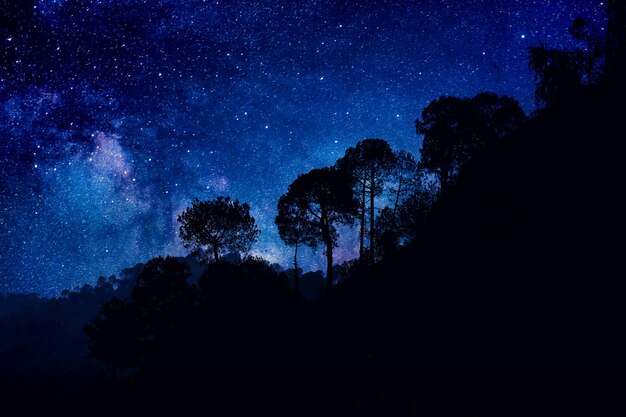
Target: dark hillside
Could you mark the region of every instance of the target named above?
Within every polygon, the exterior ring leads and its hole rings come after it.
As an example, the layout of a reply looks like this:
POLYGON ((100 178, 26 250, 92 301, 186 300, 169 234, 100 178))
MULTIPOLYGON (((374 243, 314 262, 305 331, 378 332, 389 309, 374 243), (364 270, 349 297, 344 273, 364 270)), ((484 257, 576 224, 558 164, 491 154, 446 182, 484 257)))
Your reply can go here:
POLYGON ((496 407, 507 415, 533 410, 546 400, 560 407, 575 409, 581 401, 593 402, 594 394, 609 395, 623 370, 620 329, 624 318, 622 264, 619 241, 623 231, 621 142, 624 91, 622 83, 605 83, 576 100, 538 115, 509 141, 490 148, 460 174, 457 184, 437 203, 415 245, 380 263, 373 272, 357 277, 343 289, 338 326, 352 330, 355 346, 368 346, 396 378, 396 391, 407 388, 405 381, 415 381, 414 393, 427 404, 439 395, 443 405, 461 410, 470 410, 462 400, 496 407))
MULTIPOLYGON (((198 288, 182 286, 180 294, 195 295, 197 305, 187 312, 187 303, 171 305, 183 321, 158 333, 147 360, 141 363, 135 377, 82 393, 74 404, 90 404, 106 396, 113 411, 129 403, 142 410, 201 405, 218 413, 244 414, 263 410, 283 414, 381 415, 386 414, 465 415, 559 415, 584 409, 598 414, 611 408, 623 369, 621 334, 624 286, 618 278, 621 259, 616 237, 621 236, 620 169, 620 106, 614 105, 625 90, 615 82, 606 82, 574 100, 537 115, 509 140, 493 145, 462 170, 457 181, 437 202, 414 244, 370 267, 355 265, 333 296, 311 303, 292 297, 282 276, 260 260, 250 259, 239 265, 213 264, 198 281, 198 288)), ((157 296, 171 301, 169 292, 157 296)))

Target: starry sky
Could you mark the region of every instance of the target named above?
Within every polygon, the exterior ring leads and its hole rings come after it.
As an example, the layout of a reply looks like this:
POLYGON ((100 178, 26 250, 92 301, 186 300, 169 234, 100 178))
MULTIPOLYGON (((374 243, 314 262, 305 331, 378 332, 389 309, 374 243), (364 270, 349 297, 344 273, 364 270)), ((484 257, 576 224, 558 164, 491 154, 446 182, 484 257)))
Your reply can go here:
MULTIPOLYGON (((576 47, 567 30, 578 14, 589 19, 602 31, 602 2, 586 0, 446 0, 384 1, 278 0, 256 1, 146 0, 8 0, 0 5, 0 292, 36 292, 50 296, 160 255, 185 255, 177 231, 176 217, 196 196, 203 200, 226 194, 250 204, 262 234, 252 253, 288 267, 292 254, 280 241, 274 223, 277 201, 298 174, 334 163, 348 147, 367 137, 383 137, 395 148, 419 154, 420 138, 415 134, 414 121, 429 102, 442 95, 470 96, 485 90, 516 97, 528 113, 534 109, 532 75, 527 67, 525 47, 543 42, 552 47, 576 47)), ((350 231, 345 231, 335 257, 339 262, 357 255, 350 231)), ((322 269, 323 254, 306 251, 300 262, 305 269, 322 269)))

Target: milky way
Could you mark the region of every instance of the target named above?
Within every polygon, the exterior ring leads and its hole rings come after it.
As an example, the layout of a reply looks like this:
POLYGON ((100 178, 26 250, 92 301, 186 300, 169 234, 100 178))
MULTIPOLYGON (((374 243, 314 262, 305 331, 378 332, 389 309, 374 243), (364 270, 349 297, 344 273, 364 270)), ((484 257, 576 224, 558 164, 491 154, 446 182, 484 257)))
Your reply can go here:
MULTIPOLYGON (((574 47, 566 29, 578 14, 591 19, 602 31, 601 2, 572 0, 515 1, 493 0, 350 2, 316 1, 256 1, 130 0, 126 1, 16 0, 0 4, 0 279, 0 292, 36 292, 51 295, 63 289, 94 282, 98 275, 109 275, 157 255, 185 255, 177 234, 176 216, 196 197, 206 199, 225 194, 249 203, 263 233, 252 253, 286 266, 291 255, 278 238, 273 222, 278 198, 299 173, 334 163, 347 147, 366 137, 385 137, 394 148, 418 153, 420 143, 413 122, 430 100, 444 94, 466 96, 487 90, 516 97, 527 111, 533 110, 532 75, 527 68, 525 47, 542 42, 554 47, 574 47)), ((306 252, 301 262, 307 270, 322 267, 322 253, 306 252)), ((356 255, 347 232, 336 256, 339 262, 356 255)))

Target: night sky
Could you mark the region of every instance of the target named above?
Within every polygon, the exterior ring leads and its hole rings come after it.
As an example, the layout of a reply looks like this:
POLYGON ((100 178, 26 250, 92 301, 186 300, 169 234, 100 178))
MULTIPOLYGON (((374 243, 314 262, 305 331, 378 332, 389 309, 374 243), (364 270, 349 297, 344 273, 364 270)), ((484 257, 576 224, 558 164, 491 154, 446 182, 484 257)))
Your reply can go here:
MULTIPOLYGON (((543 42, 552 47, 576 47, 566 30, 577 15, 591 19, 601 28, 602 4, 598 1, 563 0, 347 1, 335 1, 69 0, 11 1, 0 6, 0 292, 37 292, 48 296, 95 280, 158 255, 185 255, 177 231, 176 216, 196 197, 206 199, 225 194, 249 203, 262 233, 252 253, 288 267, 292 254, 281 242, 273 222, 277 201, 298 174, 334 163, 348 147, 365 137, 383 137, 396 149, 406 149, 418 155, 420 139, 415 133, 414 120, 431 100, 443 95, 469 96, 485 90, 516 97, 528 113, 534 109, 532 75, 527 67, 525 47, 543 42)), ((355 232, 345 234, 335 257, 339 262, 356 256, 355 232)), ((307 251, 300 261, 305 269, 321 269, 324 255, 307 251)))

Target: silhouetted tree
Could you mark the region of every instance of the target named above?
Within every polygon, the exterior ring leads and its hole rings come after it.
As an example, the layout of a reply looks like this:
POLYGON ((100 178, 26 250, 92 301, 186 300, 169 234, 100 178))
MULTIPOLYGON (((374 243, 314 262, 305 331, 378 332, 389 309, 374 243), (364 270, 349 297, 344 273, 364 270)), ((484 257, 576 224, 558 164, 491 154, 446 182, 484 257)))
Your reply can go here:
POLYGON ((607 37, 604 51, 606 58, 605 66, 608 73, 616 74, 619 69, 623 68, 626 58, 626 0, 607 0, 606 4, 607 24, 607 37))
POLYGON ((470 135, 466 132, 470 117, 467 102, 461 98, 444 96, 431 102, 422 112, 422 120, 416 119, 416 133, 425 135, 420 149, 422 165, 435 174, 439 180, 440 186, 443 190, 447 186, 451 178, 468 158, 467 143, 470 135))
POLYGON ((620 62, 624 60, 626 49, 626 0, 613 0, 606 3, 607 25, 606 36, 582 17, 576 18, 569 29, 570 34, 585 45, 583 50, 567 50, 551 49, 542 44, 528 47, 529 59, 529 66, 534 71, 536 87, 535 95, 539 106, 549 107, 559 103, 571 100, 583 87, 595 84, 607 73, 614 73, 620 62))
POLYGON ((397 210, 396 217, 398 222, 397 233, 399 241, 407 243, 416 238, 420 229, 426 221, 428 215, 436 199, 437 193, 437 185, 434 180, 422 176, 420 186, 404 200, 397 210))
POLYGON ((290 205, 294 205, 305 216, 302 220, 311 230, 314 237, 307 240, 305 244, 315 247, 320 242, 324 244, 327 261, 327 290, 330 295, 332 290, 333 274, 333 249, 336 245, 338 234, 336 226, 341 223, 348 224, 352 223, 358 209, 358 202, 354 197, 351 185, 351 178, 342 171, 335 168, 322 168, 313 170, 308 173, 299 175, 297 179, 290 185, 285 196, 290 205))
POLYGON ((246 203, 240 204, 238 200, 232 200, 228 197, 218 197, 212 201, 201 201, 196 198, 191 206, 178 216, 178 220, 181 224, 180 229, 180 235, 186 248, 192 248, 194 253, 203 261, 208 261, 207 251, 212 250, 214 262, 218 260, 220 251, 225 250, 247 252, 258 237, 260 233, 255 223, 255 219, 250 215, 250 206, 246 203))
POLYGON ((589 22, 580 16, 579 16, 574 19, 572 24, 569 29, 569 33, 578 40, 587 42, 591 41, 592 37, 590 30, 589 22))
POLYGON ((582 85, 581 74, 581 69, 584 65, 584 59, 581 51, 567 51, 549 48, 542 44, 536 46, 530 46, 527 48, 529 56, 529 66, 533 71, 535 75, 535 98, 539 107, 549 107, 566 100, 570 99, 581 90, 582 85))
POLYGON ((383 258, 394 252, 400 247, 410 243, 416 236, 424 223, 437 195, 437 185, 434 179, 422 170, 418 170, 413 179, 411 186, 407 188, 399 200, 398 204, 391 207, 387 207, 383 209, 377 219, 378 246, 379 258, 383 258))
MULTIPOLYGON (((148 348, 161 339, 168 339, 168 334, 180 326, 189 315, 195 304, 194 292, 187 282, 190 275, 189 265, 173 257, 157 257, 147 262, 132 291, 130 301, 114 297, 103 304, 95 318, 83 329, 89 338, 89 351, 91 356, 111 365, 114 380, 117 368, 136 367, 148 352, 148 348)), ((112 286, 103 276, 98 282, 96 289, 112 286)))
POLYGON ((420 189, 424 172, 410 152, 402 150, 395 153, 394 162, 389 178, 390 185, 390 206, 382 209, 376 220, 376 251, 375 255, 377 259, 381 259, 396 250, 403 239, 402 220, 399 211, 405 200, 420 189))
POLYGON ((278 214, 274 220, 278 228, 280 238, 288 245, 294 247, 294 256, 293 260, 294 268, 294 290, 297 296, 300 296, 299 271, 297 261, 299 245, 303 244, 314 247, 319 245, 320 235, 316 233, 315 224, 310 222, 307 216, 306 209, 298 204, 299 203, 288 195, 284 195, 280 197, 278 204, 278 214))
POLYGON ((393 208, 389 207, 385 207, 380 213, 376 220, 377 240, 376 238, 377 247, 376 254, 378 255, 378 259, 382 259, 397 250, 399 246, 399 220, 397 215, 393 208))
POLYGON ((88 346, 90 356, 111 365, 112 373, 112 379, 115 381, 118 368, 129 368, 138 366, 142 355, 145 351, 146 342, 143 325, 133 303, 114 297, 104 303, 97 314, 90 323, 83 328, 89 339, 88 346))
POLYGON ((279 298, 286 300, 289 293, 289 285, 287 280, 266 261, 259 257, 247 256, 238 264, 222 262, 209 264, 198 281, 199 286, 208 298, 209 309, 215 308, 216 304, 229 304, 229 308, 248 309, 252 303, 260 305, 267 303, 271 304, 279 298))
POLYGON ((370 239, 369 262, 373 264, 375 247, 375 197, 383 192, 383 184, 391 171, 395 160, 395 156, 388 143, 382 139, 362 139, 355 147, 351 147, 346 150, 344 157, 337 161, 337 166, 351 175, 354 181, 354 193, 360 201, 359 213, 360 217, 360 260, 364 255, 364 244, 366 205, 367 198, 369 198, 369 214, 370 226, 369 235, 370 239))
POLYGON ((149 334, 155 334, 175 327, 178 321, 188 313, 194 302, 194 294, 187 280, 191 274, 189 265, 185 262, 173 257, 157 257, 148 261, 140 275, 131 293, 131 299, 136 305, 137 310, 142 313, 149 334))
POLYGON ((581 55, 584 57, 583 68, 581 68, 581 75, 583 76, 582 83, 586 85, 594 84, 600 78, 601 72, 601 60, 604 55, 602 38, 590 23, 582 17, 578 16, 571 25, 569 29, 570 34, 576 39, 585 44, 584 53, 581 55))
POLYGON ((403 150, 395 152, 395 162, 393 166, 392 173, 393 187, 392 185, 393 201, 392 212, 396 214, 398 207, 405 198, 420 187, 422 174, 419 165, 411 153, 403 150))
POLYGON ((474 137, 476 141, 472 149, 474 151, 479 150, 494 142, 505 138, 520 128, 528 119, 523 110, 515 99, 509 96, 499 96, 493 93, 483 92, 469 99, 469 103, 473 114, 472 122, 474 126, 474 137))
POLYGON ((501 139, 517 129, 525 122, 526 116, 516 100, 506 96, 501 97, 491 93, 481 93, 474 97, 465 99, 456 97, 444 96, 432 101, 422 112, 422 120, 416 119, 416 133, 424 135, 421 150, 421 165, 436 175, 442 191, 448 186, 461 167, 465 164, 479 151, 492 141, 501 139))

